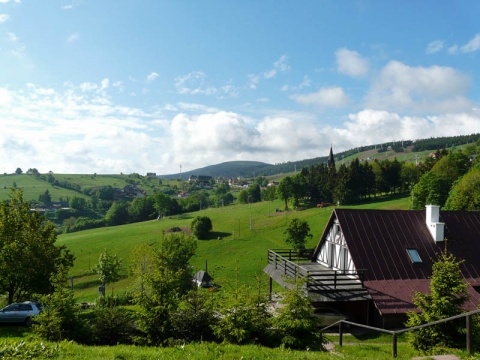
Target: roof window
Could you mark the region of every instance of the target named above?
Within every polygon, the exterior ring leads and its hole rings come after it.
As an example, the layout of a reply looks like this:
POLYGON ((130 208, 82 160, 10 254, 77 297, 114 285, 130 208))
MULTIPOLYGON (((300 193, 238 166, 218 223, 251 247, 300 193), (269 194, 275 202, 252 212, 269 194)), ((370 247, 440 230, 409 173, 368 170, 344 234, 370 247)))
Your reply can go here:
POLYGON ((422 263, 422 260, 417 250, 415 249, 407 249, 407 252, 409 256, 411 261, 415 264, 416 263, 422 263))

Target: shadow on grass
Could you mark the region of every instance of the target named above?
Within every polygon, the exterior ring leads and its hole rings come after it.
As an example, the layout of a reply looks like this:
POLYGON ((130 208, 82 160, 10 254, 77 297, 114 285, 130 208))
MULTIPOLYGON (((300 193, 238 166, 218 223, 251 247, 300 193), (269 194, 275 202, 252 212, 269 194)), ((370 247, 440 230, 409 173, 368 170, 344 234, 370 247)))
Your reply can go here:
POLYGON ((31 334, 32 330, 28 327, 23 324, 1 324, 0 327, 0 338, 23 338, 27 337, 31 334))
MULTIPOLYGON (((74 289, 75 290, 88 289, 86 288, 97 287, 101 285, 101 284, 100 280, 97 278, 89 280, 74 282, 73 290, 74 289)), ((124 279, 128 277, 128 275, 124 275, 126 274, 120 276, 120 279, 124 279)))
POLYGON ((228 232, 224 232, 212 231, 211 233, 210 231, 208 238, 204 240, 221 240, 226 237, 231 236, 232 234, 228 232))

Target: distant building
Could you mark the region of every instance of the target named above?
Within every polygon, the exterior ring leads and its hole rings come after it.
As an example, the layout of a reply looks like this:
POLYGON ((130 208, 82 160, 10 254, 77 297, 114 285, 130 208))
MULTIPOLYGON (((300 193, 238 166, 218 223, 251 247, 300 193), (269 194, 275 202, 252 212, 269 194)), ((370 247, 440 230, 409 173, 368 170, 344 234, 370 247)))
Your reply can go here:
POLYGON ((157 176, 155 172, 149 172, 145 175, 148 177, 156 177, 157 176))

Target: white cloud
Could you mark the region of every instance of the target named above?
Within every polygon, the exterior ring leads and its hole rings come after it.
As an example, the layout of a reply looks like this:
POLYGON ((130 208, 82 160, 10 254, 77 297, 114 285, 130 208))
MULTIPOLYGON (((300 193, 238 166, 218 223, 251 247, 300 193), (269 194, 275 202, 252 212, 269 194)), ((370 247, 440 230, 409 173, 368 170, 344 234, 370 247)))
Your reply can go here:
POLYGON ((306 105, 312 105, 320 108, 341 107, 347 105, 349 101, 347 97, 342 88, 338 87, 325 87, 316 92, 312 93, 304 94, 295 94, 291 96, 292 99, 301 104, 306 105))
POLYGON ((379 75, 374 81, 372 87, 367 95, 366 101, 367 107, 400 110, 408 109, 415 111, 439 113, 437 112, 461 111, 471 108, 472 104, 466 97, 470 82, 467 76, 452 68, 439 66, 421 67, 412 67, 397 61, 390 61, 382 70, 379 75))
MULTIPOLYGON (((395 112, 370 107, 349 115, 343 123, 339 121, 331 127, 319 120, 318 112, 304 113, 268 110, 268 114, 257 118, 196 103, 181 102, 156 106, 150 113, 138 108, 116 104, 107 92, 118 89, 106 78, 96 83, 85 82, 77 85, 68 82, 60 90, 31 83, 18 91, 0 87, 0 156, 1 172, 12 172, 18 167, 24 168, 35 167, 42 172, 51 171, 65 173, 123 173, 155 171, 160 174, 175 173, 181 163, 184 171, 232 160, 253 160, 275 163, 325 156, 331 143, 336 152, 353 148, 357 146, 394 140, 423 138, 433 136, 448 136, 480 132, 480 112, 473 110, 458 112, 437 112, 435 116, 405 116, 395 112)), ((323 107, 344 104, 347 100, 341 88, 324 88, 317 92, 298 96, 296 100, 305 104, 323 107)), ((422 84, 422 71, 413 73, 422 84)), ((410 70, 402 70, 408 74, 410 70)))
POLYGON ((422 139, 428 137, 438 137, 460 135, 480 132, 480 114, 472 112, 455 114, 451 113, 430 117, 401 116, 398 114, 385 111, 370 109, 365 109, 357 113, 349 115, 347 122, 345 122, 343 128, 330 129, 334 134, 338 134, 337 139, 343 142, 343 148, 349 149, 364 144, 377 144, 384 141, 403 140, 411 140, 422 139))
POLYGON ((10 17, 8 14, 0 14, 0 23, 6 22, 10 17))
POLYGON ((159 76, 159 74, 155 72, 151 72, 148 76, 147 74, 147 83, 150 83, 157 79, 159 76))
POLYGON ((77 33, 73 33, 67 37, 67 42, 71 43, 77 41, 80 37, 79 33, 75 32, 77 33))
POLYGON ((436 53, 442 50, 444 46, 444 45, 443 41, 437 40, 431 42, 427 45, 426 52, 427 54, 431 54, 436 53))
POLYGON ((458 45, 454 45, 450 47, 447 50, 448 53, 450 54, 454 54, 458 53, 458 45))
POLYGON ((356 77, 360 77, 364 76, 368 73, 369 69, 368 61, 359 54, 358 52, 346 49, 347 48, 342 48, 337 50, 335 54, 336 55, 337 69, 338 72, 349 76, 356 77))
POLYGON ((480 34, 476 34, 474 38, 472 39, 466 44, 461 47, 461 51, 466 53, 473 52, 480 50, 480 34))
POLYGON ((10 94, 8 90, 3 88, 0 88, 0 105, 2 106, 9 105, 12 99, 10 94))
POLYGON ((213 95, 217 93, 217 89, 215 87, 206 85, 206 74, 200 71, 195 71, 197 72, 192 72, 184 76, 178 77, 175 80, 175 86, 179 94, 191 94, 195 95, 198 94, 209 95, 213 95))
POLYGON ((278 73, 283 73, 289 71, 290 67, 287 62, 289 58, 285 55, 281 55, 280 58, 273 63, 273 68, 258 74, 250 74, 247 76, 248 80, 248 84, 247 86, 251 89, 256 89, 261 79, 271 79, 277 76, 278 73))
POLYGON ((312 82, 312 81, 308 76, 304 76, 303 80, 300 84, 291 86, 289 85, 284 85, 279 89, 282 91, 298 91, 311 86, 312 82))

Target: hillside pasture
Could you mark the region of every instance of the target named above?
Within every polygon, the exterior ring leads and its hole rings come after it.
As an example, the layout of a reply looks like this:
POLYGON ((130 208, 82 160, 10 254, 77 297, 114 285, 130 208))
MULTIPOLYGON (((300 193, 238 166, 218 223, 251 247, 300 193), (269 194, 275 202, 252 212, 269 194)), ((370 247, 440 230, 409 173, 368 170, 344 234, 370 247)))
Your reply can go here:
MULTIPOLYGON (((101 252, 105 249, 123 259, 124 265, 124 278, 118 282, 107 287, 107 291, 126 291, 132 288, 133 279, 128 276, 128 266, 132 249, 143 243, 160 246, 165 233, 173 227, 188 228, 194 217, 199 215, 211 217, 213 227, 211 239, 198 241, 198 249, 192 261, 192 265, 195 271, 207 269, 214 278, 216 283, 223 287, 232 287, 237 273, 242 284, 253 285, 258 274, 264 283, 267 290, 268 278, 262 271, 267 262, 267 249, 287 248, 283 232, 288 221, 295 217, 306 221, 310 225, 312 237, 307 243, 307 247, 315 247, 331 214, 333 207, 321 208, 312 208, 299 211, 277 212, 276 209, 283 209, 283 202, 278 200, 273 202, 265 202, 241 205, 237 204, 163 219, 113 227, 108 227, 61 235, 58 238, 58 244, 67 246, 76 256, 75 264, 70 274, 74 279, 75 294, 79 301, 93 301, 98 295, 98 287, 100 283, 91 271, 97 262, 101 252)), ((355 206, 351 208, 408 209, 408 197, 394 197, 390 199, 355 206)))

